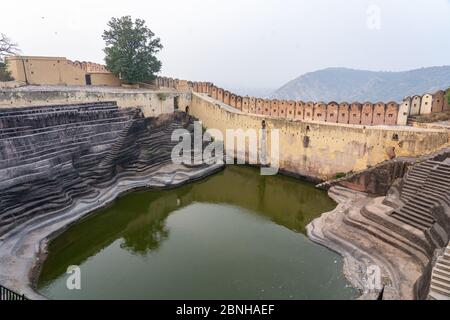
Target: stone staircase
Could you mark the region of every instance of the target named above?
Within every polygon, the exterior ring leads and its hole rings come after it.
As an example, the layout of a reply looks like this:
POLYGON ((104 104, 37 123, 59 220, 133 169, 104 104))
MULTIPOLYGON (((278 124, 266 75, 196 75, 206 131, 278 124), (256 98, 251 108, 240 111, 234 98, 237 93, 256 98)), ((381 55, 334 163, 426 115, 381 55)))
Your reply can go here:
POLYGON ((45 220, 61 211, 74 205, 77 199, 93 198, 98 194, 100 189, 113 184, 119 176, 136 176, 170 161, 172 148, 177 142, 171 142, 171 131, 180 128, 190 128, 194 119, 181 113, 164 116, 163 119, 141 117, 135 109, 119 109, 114 101, 94 103, 0 109, 0 191, 0 237, 28 221, 45 220))
POLYGON ((443 254, 438 258, 434 267, 432 271, 432 275, 431 279, 430 290, 428 298, 432 300, 450 300, 450 243, 449 243, 443 254))
POLYGON ((126 124, 122 131, 118 136, 113 146, 109 152, 102 160, 99 165, 101 167, 108 167, 112 165, 113 161, 124 145, 129 130, 133 123, 133 122, 134 121, 130 120, 127 125, 126 124))
POLYGON ((448 160, 442 161, 428 160, 413 167, 411 171, 405 176, 401 192, 401 200, 405 204, 391 214, 393 217, 403 222, 423 231, 428 230, 433 226, 436 221, 433 211, 439 206, 446 206, 450 207, 450 163, 448 160))
MULTIPOLYGON (((0 235, 25 221, 71 205, 74 199, 96 193, 92 186, 82 179, 80 172, 76 165, 84 154, 96 154, 98 150, 110 148, 127 123, 131 122, 132 114, 129 110, 120 110, 114 102, 75 104, 50 106, 4 109, 0 109, 0 187, 2 191, 0 195, 0 235)), ((95 162, 86 167, 94 168, 95 162)))
POLYGON ((416 118, 413 116, 408 116, 407 121, 407 125, 409 126, 413 126, 416 121, 416 118))
MULTIPOLYGON (((334 210, 324 214, 308 226, 308 234, 311 239, 341 253, 346 260, 346 273, 351 275, 350 279, 365 290, 364 281, 359 272, 368 266, 379 265, 386 280, 383 292, 383 299, 426 299, 447 299, 450 295, 450 247, 448 246, 450 237, 450 149, 446 148, 418 159, 412 159, 404 166, 394 166, 393 160, 378 168, 390 175, 397 169, 401 178, 391 183, 385 197, 356 191, 350 187, 359 179, 345 178, 337 183, 331 181, 329 195, 340 205, 334 210), (444 254, 439 258, 433 270, 432 263, 437 252, 441 251, 443 247, 447 247, 444 254)), ((364 181, 371 181, 371 175, 366 175, 364 181)))

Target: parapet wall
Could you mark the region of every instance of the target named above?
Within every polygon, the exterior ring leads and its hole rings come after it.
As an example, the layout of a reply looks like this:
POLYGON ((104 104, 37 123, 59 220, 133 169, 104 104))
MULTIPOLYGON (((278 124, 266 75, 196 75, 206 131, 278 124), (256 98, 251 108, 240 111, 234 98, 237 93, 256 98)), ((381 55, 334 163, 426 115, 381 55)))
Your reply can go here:
MULTIPOLYGON (((210 97, 200 94, 193 93, 189 113, 201 120, 205 127, 219 129, 224 137, 226 143, 226 129, 260 130, 265 125, 267 138, 274 129, 279 129, 279 141, 280 169, 289 173, 319 180, 326 180, 335 176, 339 173, 353 172, 360 171, 394 157, 416 157, 436 151, 449 143, 449 134, 444 130, 430 130, 408 127, 368 127, 361 125, 330 123, 290 121, 259 115, 249 114, 232 108, 210 97)), ((266 143, 266 153, 270 155, 271 145, 270 138, 266 143)), ((246 150, 234 150, 241 154, 246 154, 246 150)))
POLYGON ((105 65, 89 62, 71 61, 63 57, 49 57, 27 56, 13 56, 7 58, 7 66, 12 75, 15 80, 23 82, 29 85, 97 85, 117 87, 121 85, 121 80, 107 70, 105 65))
POLYGON ((173 90, 160 91, 140 90, 130 90, 106 88, 96 88, 92 87, 88 89, 84 87, 77 88, 63 87, 27 87, 11 90, 6 90, 0 91, 0 109, 11 107, 39 106, 46 105, 55 105, 71 103, 80 103, 110 101, 116 101, 119 108, 126 108, 131 107, 140 109, 145 117, 150 117, 173 112, 176 104, 181 108, 184 108, 190 104, 191 93, 179 93, 173 90))
POLYGON ((356 124, 368 126, 385 125, 393 126, 398 125, 407 125, 409 116, 446 111, 450 111, 450 106, 444 96, 450 89, 440 90, 433 94, 427 93, 405 98, 401 105, 394 101, 386 102, 335 102, 291 101, 272 99, 264 99, 253 97, 242 97, 218 87, 209 82, 194 82, 164 77, 157 77, 156 84, 162 87, 170 87, 177 88, 180 83, 187 83, 188 87, 194 92, 206 94, 213 98, 233 107, 245 113, 255 114, 279 118, 303 121, 315 121, 345 124, 356 124))

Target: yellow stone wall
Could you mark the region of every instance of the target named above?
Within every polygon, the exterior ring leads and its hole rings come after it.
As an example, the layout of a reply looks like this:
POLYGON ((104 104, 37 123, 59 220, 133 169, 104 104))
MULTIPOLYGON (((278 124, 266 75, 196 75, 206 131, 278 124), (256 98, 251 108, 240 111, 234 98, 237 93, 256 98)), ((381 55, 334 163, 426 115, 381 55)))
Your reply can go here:
MULTIPOLYGON (((448 131, 437 129, 429 130, 400 126, 367 127, 359 125, 349 125, 313 122, 302 122, 241 113, 232 109, 205 95, 193 93, 190 110, 190 114, 200 119, 206 128, 219 129, 225 138, 225 129, 261 129, 263 119, 266 123, 268 137, 272 129, 279 129, 280 145, 280 169, 296 174, 315 178, 324 179, 332 178, 338 173, 344 173, 352 171, 359 171, 389 159, 389 150, 395 149, 396 156, 417 157, 437 150, 449 144, 449 135, 448 131), (309 141, 306 146, 305 139, 309 141)), ((270 141, 266 149, 270 152, 270 141)))
POLYGON ((184 110, 190 103, 191 93, 179 93, 175 91, 126 90, 122 89, 114 89, 102 88, 96 91, 93 87, 88 90, 79 89, 75 90, 61 90, 59 87, 51 90, 13 91, 0 91, 0 108, 16 107, 33 106, 38 106, 62 104, 81 103, 104 101, 116 101, 119 107, 125 108, 128 107, 135 107, 140 108, 146 117, 156 116, 166 113, 170 113, 174 111, 174 100, 177 96, 180 109, 184 110))
POLYGON ((86 74, 90 74, 92 85, 111 86, 120 86, 120 80, 112 74, 107 72, 88 72, 80 67, 78 67, 64 57, 50 57, 28 56, 13 56, 7 58, 7 63, 8 69, 11 73, 12 77, 16 80, 25 82, 31 85, 86 85, 86 74))

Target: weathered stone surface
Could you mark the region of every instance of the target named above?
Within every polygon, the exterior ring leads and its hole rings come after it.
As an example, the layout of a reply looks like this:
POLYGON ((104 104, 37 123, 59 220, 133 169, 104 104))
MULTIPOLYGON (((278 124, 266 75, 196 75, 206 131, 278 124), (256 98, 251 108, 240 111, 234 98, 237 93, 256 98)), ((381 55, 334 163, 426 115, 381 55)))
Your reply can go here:
MULTIPOLYGON (((448 150, 445 150, 412 165, 401 181, 395 181, 385 197, 372 198, 367 194, 334 185, 328 192, 339 204, 334 211, 324 214, 307 226, 309 238, 340 253, 345 259, 344 272, 351 282, 364 293, 362 297, 366 298, 371 291, 366 282, 367 276, 365 270, 373 264, 381 268, 384 289, 383 299, 425 299, 428 294, 435 254, 448 244, 450 235, 450 164, 448 150)), ((435 299, 441 298, 446 289, 443 284, 441 267, 447 253, 434 270, 432 286, 435 299)), ((390 162, 383 170, 395 168, 395 162, 390 162)), ((381 172, 380 167, 376 171, 381 172)))
POLYGON ((346 175, 342 178, 330 180, 317 185, 317 187, 327 190, 333 186, 340 186, 374 195, 386 195, 396 180, 403 177, 413 165, 422 163, 428 160, 442 161, 443 160, 450 156, 450 148, 445 148, 436 152, 416 158, 406 157, 400 157, 385 161, 368 169, 346 175))
POLYGON ((119 109, 114 102, 84 104, 3 109, 0 113, 0 283, 33 298, 41 298, 32 288, 29 276, 31 270, 39 261, 38 256, 45 251, 47 241, 70 224, 96 209, 108 204, 122 193, 139 188, 162 188, 176 186, 205 176, 222 168, 222 164, 204 164, 193 167, 173 164, 171 160, 172 147, 179 141, 171 141, 172 130, 186 128, 192 135, 194 118, 182 113, 164 115, 157 118, 143 118, 138 109, 119 109))
MULTIPOLYGON (((268 114, 252 115, 238 110, 202 94, 193 93, 190 108, 190 114, 201 120, 205 127, 217 129, 221 132, 222 139, 226 139, 226 133, 228 129, 255 130, 259 131, 264 125, 267 133, 266 144, 258 140, 258 145, 265 145, 267 157, 271 158, 271 146, 276 144, 269 141, 272 132, 278 132, 279 160, 279 169, 285 172, 322 181, 330 179, 338 175, 365 170, 390 159, 386 152, 386 148, 394 148, 397 157, 417 157, 434 152, 449 145, 449 132, 443 129, 437 130, 413 128, 409 127, 384 126, 366 127, 362 125, 317 122, 310 120, 283 119, 275 118, 268 114)), ((235 149, 236 153, 245 154, 246 150, 236 145, 235 149)), ((386 186, 390 184, 387 180, 386 186)))
POLYGON ((438 257, 435 264, 431 275, 430 292, 428 298, 431 300, 450 300, 450 242, 448 245, 438 257))

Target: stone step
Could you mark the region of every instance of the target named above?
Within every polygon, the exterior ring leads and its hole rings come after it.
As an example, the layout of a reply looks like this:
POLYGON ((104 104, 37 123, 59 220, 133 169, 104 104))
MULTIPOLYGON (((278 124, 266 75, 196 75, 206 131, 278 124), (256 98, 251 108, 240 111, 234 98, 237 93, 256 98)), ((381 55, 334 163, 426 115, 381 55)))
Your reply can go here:
POLYGON ((448 297, 450 297, 450 289, 445 289, 439 286, 436 286, 433 282, 430 286, 431 293, 434 292, 436 292, 448 297))
MULTIPOLYGON (((344 216, 343 222, 359 230, 363 230, 372 236, 380 240, 389 244, 395 248, 408 254, 422 261, 422 262, 426 260, 428 255, 422 248, 416 246, 405 238, 397 233, 393 232, 381 225, 374 223, 370 220, 364 219, 365 220, 360 219, 356 213, 350 213, 353 211, 350 209, 348 214, 344 216)), ((360 216, 364 218, 364 214, 360 216)))
POLYGON ((428 227, 422 223, 417 222, 414 220, 404 216, 395 212, 391 216, 401 221, 418 229, 423 231, 427 229, 428 229, 428 227))
POLYGON ((428 220, 423 217, 418 215, 412 211, 410 210, 404 210, 400 209, 402 210, 392 212, 392 216, 396 218, 402 217, 402 218, 414 223, 413 226, 419 225, 426 229, 430 228, 433 223, 432 221, 428 220))
POLYGON ((399 211, 406 214, 411 215, 412 215, 417 218, 425 221, 430 223, 434 223, 435 222, 435 218, 430 214, 431 210, 427 210, 427 211, 421 209, 414 206, 409 202, 402 207, 401 207, 399 211))
POLYGON ((441 276, 446 277, 448 278, 446 279, 450 279, 450 271, 446 269, 441 268, 436 264, 434 268, 433 269, 433 274, 435 273, 441 276))
POLYGON ((432 281, 436 280, 444 284, 446 284, 449 289, 450 289, 450 277, 444 273, 438 273, 439 271, 435 272, 437 271, 433 270, 432 281))
POLYGON ((450 264, 445 264, 438 260, 435 267, 439 269, 437 270, 441 270, 447 272, 449 272, 450 274, 450 264))
POLYGON ((433 200, 438 201, 442 201, 448 205, 450 204, 450 200, 449 199, 445 193, 443 194, 438 192, 434 192, 430 190, 425 189, 421 191, 421 197, 429 199, 431 201, 433 200))
POLYGON ((409 244, 415 246, 424 252, 424 254, 430 257, 433 255, 435 249, 434 245, 430 245, 423 232, 415 228, 405 228, 404 223, 393 217, 389 214, 389 210, 387 208, 379 210, 379 208, 387 207, 381 203, 379 199, 374 199, 361 209, 361 213, 364 217, 378 225, 382 226, 391 232, 406 239, 409 244))
POLYGON ((425 184, 424 187, 430 187, 428 186, 436 187, 439 189, 449 189, 450 187, 450 185, 448 181, 444 181, 442 180, 438 177, 434 175, 428 179, 425 184))
POLYGON ((428 199, 421 197, 416 197, 418 198, 414 198, 409 201, 408 204, 411 204, 415 206, 431 209, 435 207, 436 206, 436 202, 435 201, 431 201, 428 199))
POLYGON ((448 255, 447 258, 444 254, 444 256, 440 258, 439 263, 443 265, 450 266, 450 260, 448 259, 448 255))
POLYGON ((430 202, 421 201, 423 200, 417 197, 415 198, 414 198, 403 206, 405 207, 414 209, 416 212, 421 213, 427 213, 427 214, 431 211, 434 206, 435 205, 428 203, 430 202))
POLYGON ((431 287, 434 288, 439 288, 440 290, 444 290, 444 292, 446 292, 450 293, 450 283, 443 281, 442 280, 442 279, 434 277, 434 278, 431 279, 431 287))

